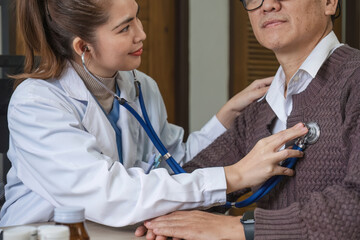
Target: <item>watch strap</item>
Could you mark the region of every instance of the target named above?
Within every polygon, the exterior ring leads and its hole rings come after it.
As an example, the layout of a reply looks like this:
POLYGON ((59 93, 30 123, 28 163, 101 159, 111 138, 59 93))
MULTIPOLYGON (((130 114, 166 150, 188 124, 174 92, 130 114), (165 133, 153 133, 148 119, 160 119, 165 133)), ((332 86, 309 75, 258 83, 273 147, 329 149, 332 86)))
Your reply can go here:
POLYGON ((255 225, 254 212, 252 211, 246 211, 243 216, 240 220, 244 228, 245 238, 247 240, 253 240, 254 238, 255 225))

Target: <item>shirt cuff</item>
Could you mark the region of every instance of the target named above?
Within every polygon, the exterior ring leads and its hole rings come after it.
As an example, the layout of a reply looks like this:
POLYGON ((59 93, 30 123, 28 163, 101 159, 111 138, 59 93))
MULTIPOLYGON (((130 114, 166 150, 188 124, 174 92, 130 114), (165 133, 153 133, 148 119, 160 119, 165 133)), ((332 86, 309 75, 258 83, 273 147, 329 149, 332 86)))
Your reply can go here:
POLYGON ((202 171, 203 173, 204 180, 203 191, 204 201, 204 205, 206 208, 214 206, 224 205, 226 202, 226 190, 227 188, 225 175, 224 168, 222 167, 214 167, 212 168, 208 168, 196 170, 197 171, 202 171))
POLYGON ((227 130, 221 123, 217 118, 215 114, 206 124, 202 127, 201 132, 204 132, 206 135, 214 140, 222 134, 227 130))

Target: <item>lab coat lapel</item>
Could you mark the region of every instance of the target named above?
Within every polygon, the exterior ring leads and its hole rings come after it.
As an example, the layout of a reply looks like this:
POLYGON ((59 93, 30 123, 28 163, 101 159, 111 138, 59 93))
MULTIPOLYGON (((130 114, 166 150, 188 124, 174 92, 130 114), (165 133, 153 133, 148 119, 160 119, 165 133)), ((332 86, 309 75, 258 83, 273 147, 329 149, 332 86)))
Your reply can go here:
MULTIPOLYGON (((120 118, 117 124, 122 132, 122 137, 123 161, 125 168, 133 167, 134 164, 137 159, 137 144, 138 144, 140 124, 138 122, 124 107, 120 106, 120 118)), ((119 72, 119 75, 117 79, 117 83, 121 91, 120 97, 126 99, 133 108, 142 116, 140 107, 137 98, 133 78, 130 72, 119 72)))
POLYGON ((85 129, 91 134, 96 137, 97 143, 101 152, 115 161, 119 161, 117 150, 116 139, 115 131, 114 130, 104 113, 94 98, 88 90, 83 82, 76 72, 69 63, 61 84, 64 90, 68 93, 70 97, 87 103, 86 111, 83 116, 82 123, 85 129))
POLYGON ((100 147, 102 153, 109 157, 115 161, 119 161, 116 142, 116 134, 114 130, 109 121, 102 110, 99 106, 91 94, 89 93, 88 104, 82 123, 88 132, 96 137, 98 146, 100 147))

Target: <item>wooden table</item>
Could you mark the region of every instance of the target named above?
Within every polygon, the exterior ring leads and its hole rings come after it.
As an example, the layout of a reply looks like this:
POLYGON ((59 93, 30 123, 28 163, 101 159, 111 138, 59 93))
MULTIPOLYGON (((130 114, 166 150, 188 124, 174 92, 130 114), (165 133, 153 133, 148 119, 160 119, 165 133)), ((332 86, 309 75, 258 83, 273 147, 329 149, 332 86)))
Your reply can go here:
POLYGON ((89 235, 90 235, 90 240, 141 240, 146 239, 145 237, 141 237, 141 238, 135 236, 134 234, 136 227, 134 226, 125 227, 121 228, 117 228, 101 225, 93 222, 87 221, 86 223, 89 235))
MULTIPOLYGON (((86 221, 86 224, 90 238, 90 240, 143 240, 147 238, 143 237, 136 237, 134 234, 136 227, 137 226, 130 226, 121 228, 117 228, 101 225, 90 221, 86 221)), ((47 222, 47 223, 29 224, 29 226, 51 225, 55 223, 47 222)), ((5 230, 12 227, 3 227, 2 229, 5 230)))

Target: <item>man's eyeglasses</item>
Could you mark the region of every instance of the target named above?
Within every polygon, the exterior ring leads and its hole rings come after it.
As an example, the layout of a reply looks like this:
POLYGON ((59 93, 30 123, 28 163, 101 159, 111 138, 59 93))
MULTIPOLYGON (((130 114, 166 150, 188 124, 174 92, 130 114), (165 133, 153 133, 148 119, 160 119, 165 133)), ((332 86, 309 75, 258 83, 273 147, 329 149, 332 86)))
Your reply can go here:
POLYGON ((263 5, 264 0, 240 0, 242 3, 244 7, 247 11, 251 11, 259 8, 263 5))
MULTIPOLYGON (((255 10, 259 8, 263 5, 264 0, 240 0, 242 3, 244 7, 247 11, 251 11, 255 10)), ((339 17, 341 13, 341 0, 338 1, 337 12, 334 17, 335 18, 339 17)))

